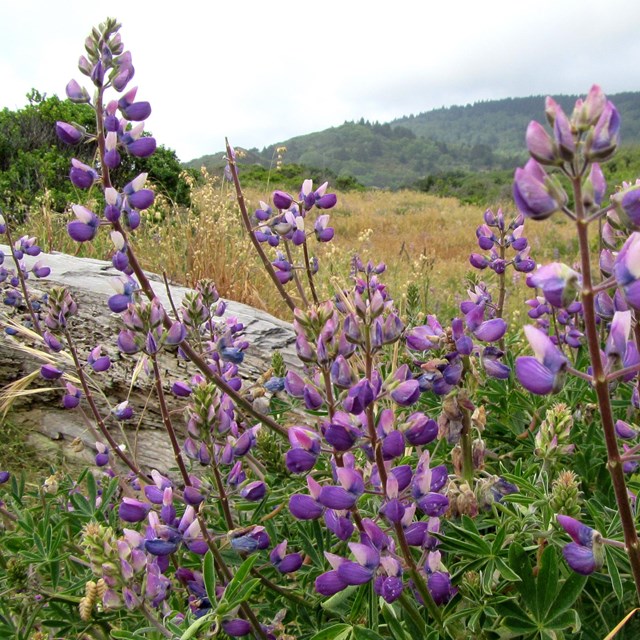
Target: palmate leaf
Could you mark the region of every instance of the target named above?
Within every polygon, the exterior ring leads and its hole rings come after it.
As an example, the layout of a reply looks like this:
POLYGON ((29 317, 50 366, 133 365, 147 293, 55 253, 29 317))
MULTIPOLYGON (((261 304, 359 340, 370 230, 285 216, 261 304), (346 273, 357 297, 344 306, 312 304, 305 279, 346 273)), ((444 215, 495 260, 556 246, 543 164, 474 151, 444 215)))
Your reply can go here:
POLYGON ((535 612, 538 620, 545 620, 556 595, 558 587, 558 569, 556 552, 555 548, 548 545, 541 556, 540 567, 536 583, 536 601, 535 612))
POLYGON ((411 640, 411 636, 405 631, 400 620, 396 617, 394 609, 392 606, 385 602, 382 605, 382 614, 385 622, 394 639, 395 640, 411 640))
POLYGON ((535 608, 536 600, 536 586, 528 556, 520 544, 516 543, 511 545, 509 552, 509 564, 511 569, 520 577, 520 581, 515 583, 516 588, 522 597, 525 604, 531 609, 535 608))
POLYGON ((353 628, 352 639, 355 640, 384 640, 382 636, 375 631, 361 626, 357 626, 353 628))
POLYGON ((351 625, 340 623, 323 629, 310 638, 310 640, 345 640, 351 635, 352 629, 351 625))
POLYGON ((569 627, 572 629, 572 633, 577 633, 581 627, 581 622, 578 614, 573 608, 560 613, 554 617, 545 622, 545 628, 552 630, 563 630, 569 627))
POLYGON ((216 591, 216 579, 214 562, 214 558, 211 550, 208 550, 204 557, 203 568, 203 579, 206 592, 210 602, 214 607, 217 602, 216 591))

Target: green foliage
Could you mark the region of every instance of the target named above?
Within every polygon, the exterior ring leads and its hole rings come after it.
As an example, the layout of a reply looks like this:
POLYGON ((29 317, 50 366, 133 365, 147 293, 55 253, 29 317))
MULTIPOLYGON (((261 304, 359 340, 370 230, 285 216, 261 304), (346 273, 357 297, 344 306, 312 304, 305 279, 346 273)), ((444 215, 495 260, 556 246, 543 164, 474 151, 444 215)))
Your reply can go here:
MULTIPOLYGON (((29 104, 15 112, 6 108, 0 111, 0 205, 21 219, 27 211, 35 206, 46 195, 53 211, 63 212, 71 202, 86 202, 87 194, 76 189, 68 179, 70 159, 74 157, 87 164, 92 163, 95 145, 85 144, 75 147, 70 147, 59 140, 55 131, 55 122, 62 121, 76 124, 90 132, 95 129, 95 115, 90 106, 59 99, 57 96, 47 97, 33 89, 28 96, 29 104)), ((124 154, 122 164, 113 174, 115 181, 121 176, 132 176, 146 171, 158 191, 177 204, 188 205, 190 201, 190 189, 182 174, 183 170, 174 152, 160 145, 150 158, 135 158, 124 154)))
MULTIPOLYGON (((243 161, 243 184, 270 183, 277 188, 297 189, 302 179, 317 176, 320 182, 329 179, 332 185, 342 190, 361 186, 385 188, 408 187, 445 197, 454 197, 466 204, 493 206, 510 199, 514 167, 525 162, 527 158, 523 143, 524 131, 531 120, 539 120, 544 100, 543 95, 482 102, 464 106, 453 106, 395 120, 390 123, 371 123, 363 119, 319 132, 297 137, 262 149, 250 149, 243 161), (269 171, 279 146, 287 147, 281 171, 269 171)), ((637 93, 623 93, 609 96, 619 110, 624 124, 624 149, 603 168, 611 189, 631 176, 640 174, 640 111, 637 107, 637 93)), ((224 166, 223 153, 218 153, 190 161, 186 166, 194 168, 204 167, 219 174, 224 166)), ((569 114, 577 96, 555 96, 569 114)))

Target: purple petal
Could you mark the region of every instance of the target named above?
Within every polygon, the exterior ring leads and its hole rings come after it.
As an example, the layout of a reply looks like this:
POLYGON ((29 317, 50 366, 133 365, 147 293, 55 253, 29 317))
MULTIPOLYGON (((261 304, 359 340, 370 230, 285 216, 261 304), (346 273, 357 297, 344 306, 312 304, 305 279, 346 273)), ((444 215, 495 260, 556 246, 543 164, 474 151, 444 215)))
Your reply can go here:
POLYGON ((289 509, 292 515, 298 519, 303 520, 311 520, 319 518, 324 511, 324 506, 310 496, 303 494, 293 494, 289 501, 289 509))

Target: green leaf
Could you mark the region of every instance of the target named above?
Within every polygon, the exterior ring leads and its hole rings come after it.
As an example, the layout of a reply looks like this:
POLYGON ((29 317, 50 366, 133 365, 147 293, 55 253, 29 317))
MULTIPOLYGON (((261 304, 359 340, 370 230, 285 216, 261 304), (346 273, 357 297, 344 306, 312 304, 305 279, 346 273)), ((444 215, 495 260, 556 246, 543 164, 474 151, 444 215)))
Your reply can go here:
POLYGON ((211 612, 196 620, 184 631, 180 637, 180 640, 189 640, 195 637, 198 631, 203 627, 211 624, 214 617, 214 612, 211 612))
POLYGON ((228 602, 233 601, 236 595, 242 588, 246 578, 251 569, 258 559, 258 555, 252 555, 247 558, 237 570, 234 576, 225 589, 224 599, 228 602))
POLYGON ((516 601, 512 600, 509 600, 496 605, 496 608, 500 615, 517 619, 527 623, 531 623, 531 619, 528 613, 518 605, 516 601))
POLYGON ((554 547, 549 545, 545 549, 542 554, 540 561, 540 568, 537 579, 536 596, 536 607, 537 617, 540 621, 545 620, 557 593, 558 587, 558 568, 556 550, 554 547))
POLYGON ((512 570, 520 577, 520 581, 515 584, 525 603, 531 610, 535 610, 536 598, 536 586, 531 567, 527 554, 520 544, 514 542, 509 549, 509 564, 512 570))
POLYGON ((239 604, 247 600, 253 591, 257 588, 260 583, 260 579, 256 578, 244 582, 241 587, 239 591, 236 592, 233 601, 234 606, 239 604))
POLYGON ((326 610, 341 616, 347 616, 349 609, 347 602, 358 587, 350 586, 345 589, 335 594, 322 602, 321 607, 326 610))
POLYGON ((581 622, 578 614, 575 610, 571 609, 559 614, 545 623, 546 628, 554 630, 565 630, 570 627, 571 627, 574 634, 580 630, 581 626, 581 622))
POLYGON ((361 626, 357 626, 353 628, 353 640, 385 640, 379 634, 371 629, 366 628, 361 626))
POLYGON ((215 564, 213 558, 213 553, 211 553, 211 549, 205 554, 202 572, 202 577, 204 581, 204 587, 207 592, 207 596, 212 607, 215 607, 218 600, 216 596, 216 573, 215 564))
POLYGON ((533 621, 529 619, 525 620, 518 618, 506 617, 503 622, 506 627, 510 630, 519 634, 529 634, 535 632, 538 628, 537 624, 533 621))
POLYGON ((494 540, 491 546, 491 551, 493 555, 497 556, 501 550, 504 542, 506 538, 506 526, 503 525, 497 532, 494 540))
POLYGON ((357 620, 359 616, 361 610, 369 591, 370 586, 368 582, 359 587, 355 598, 350 611, 349 618, 353 620, 357 620))
POLYGON ((337 640, 348 637, 346 636, 351 633, 352 629, 351 625, 340 623, 323 629, 310 638, 310 640, 337 640))
POLYGON ((570 577, 565 580, 553 604, 552 610, 554 615, 558 615, 571 607, 583 589, 587 581, 587 577, 573 572, 570 577))
POLYGON ((411 640, 411 636, 403 629, 402 624, 395 615, 395 611, 388 603, 384 602, 381 609, 383 617, 391 634, 395 640, 411 640))
POLYGON ((623 599, 623 587, 619 571, 616 562, 615 554, 611 548, 605 545, 606 561, 613 590, 619 602, 622 603, 623 599))
POLYGON ((510 581, 519 581, 520 577, 500 558, 496 556, 495 561, 496 567, 504 579, 510 581))
POLYGON ((110 636, 116 640, 139 640, 140 636, 128 631, 121 630, 117 630, 111 629, 110 636))
POLYGON ((87 486, 87 490, 89 498, 91 505, 95 505, 96 501, 97 492, 97 488, 96 481, 92 473, 87 473, 86 476, 87 486))

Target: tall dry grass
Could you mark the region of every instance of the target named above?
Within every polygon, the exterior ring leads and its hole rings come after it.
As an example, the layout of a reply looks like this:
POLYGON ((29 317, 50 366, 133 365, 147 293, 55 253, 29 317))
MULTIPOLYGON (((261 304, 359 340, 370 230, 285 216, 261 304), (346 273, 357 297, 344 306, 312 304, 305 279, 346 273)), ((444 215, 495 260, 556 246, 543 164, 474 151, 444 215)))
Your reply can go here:
MULTIPOLYGON (((482 208, 461 204, 457 201, 409 191, 394 192, 373 190, 364 192, 338 193, 338 205, 329 212, 336 232, 333 242, 317 245, 311 239, 312 250, 321 262, 317 282, 321 295, 329 296, 335 287, 347 282, 352 256, 357 253, 364 260, 383 261, 389 266, 384 278, 396 300, 401 300, 411 282, 418 285, 426 312, 452 312, 465 293, 469 280, 484 279, 489 283, 496 278, 494 273, 473 271, 468 262, 469 253, 476 251, 475 228, 482 223, 482 208)), ((230 185, 204 172, 202 182, 192 184, 192 206, 184 209, 159 196, 134 235, 135 249, 145 269, 166 274, 171 281, 192 286, 199 278, 213 278, 222 297, 247 303, 288 319, 290 315, 254 254, 242 225, 234 193, 230 185)), ((73 216, 50 213, 45 199, 27 220, 23 232, 38 236, 46 248, 83 256, 109 259, 113 252, 109 234, 103 233, 89 245, 78 245, 66 235, 66 224, 73 216)), ((532 257, 539 262, 560 257, 569 264, 576 258, 577 252, 570 227, 559 215, 543 222, 528 222, 525 227, 532 249, 532 257)), ((260 200, 269 200, 270 191, 251 188, 244 193, 249 212, 258 207, 260 200)), ((531 293, 522 286, 515 286, 522 276, 515 274, 509 309, 515 309, 531 293)), ((505 206, 506 214, 514 208, 505 206)), ((277 188, 275 181, 269 189, 277 188)))

